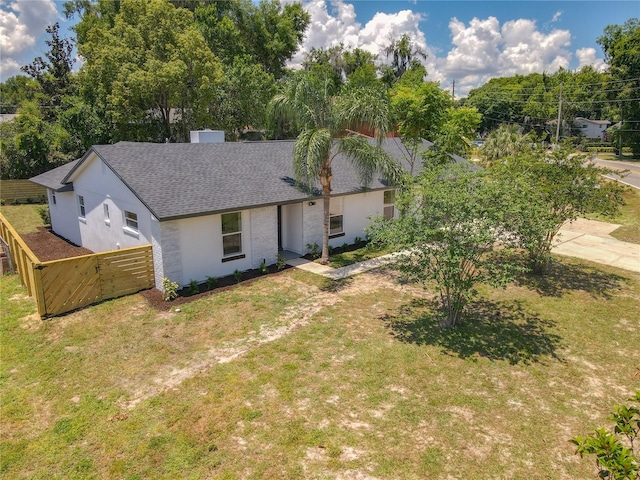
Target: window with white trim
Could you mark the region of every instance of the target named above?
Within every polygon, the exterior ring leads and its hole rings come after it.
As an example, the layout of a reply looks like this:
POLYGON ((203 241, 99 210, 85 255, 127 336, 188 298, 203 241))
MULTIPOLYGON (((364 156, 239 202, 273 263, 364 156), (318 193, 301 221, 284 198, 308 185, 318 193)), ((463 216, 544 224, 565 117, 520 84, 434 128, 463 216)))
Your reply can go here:
POLYGON ((136 232, 138 232, 138 218, 136 213, 124 210, 125 227, 136 232))
POLYGON ((384 205, 383 212, 383 216, 385 220, 389 220, 394 218, 395 213, 395 209, 394 205, 395 201, 395 191, 389 190, 384 192, 384 197, 383 201, 384 205))
POLYGON ((82 195, 78 195, 78 202, 79 216, 82 218, 86 218, 86 213, 84 197, 82 195))
POLYGON ((232 212, 234 213, 221 214, 222 232, 223 256, 226 257, 238 255, 242 254, 242 221, 241 212, 232 212))
POLYGON ((343 214, 343 197, 337 198, 331 198, 330 203, 329 236, 339 236, 344 235, 343 214))
POLYGON ((103 205, 104 215, 104 220, 106 224, 110 224, 110 217, 109 208, 108 204, 104 203, 103 205))

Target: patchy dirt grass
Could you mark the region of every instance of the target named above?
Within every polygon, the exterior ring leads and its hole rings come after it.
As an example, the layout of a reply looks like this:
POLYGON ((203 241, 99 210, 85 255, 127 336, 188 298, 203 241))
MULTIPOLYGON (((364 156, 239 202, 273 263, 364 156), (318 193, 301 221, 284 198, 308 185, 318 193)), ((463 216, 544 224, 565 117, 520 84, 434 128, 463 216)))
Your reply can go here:
POLYGON ((2 338, 0 436, 0 468, 3 478, 92 478, 315 479, 496 478, 561 479, 594 478, 592 463, 575 456, 568 439, 605 423, 612 404, 623 400, 640 386, 636 371, 640 364, 640 275, 562 258, 547 279, 525 277, 505 290, 482 289, 481 299, 473 304, 466 322, 453 331, 440 328, 430 292, 398 282, 391 272, 375 272, 336 282, 295 270, 199 298, 180 306, 180 312, 155 310, 138 294, 43 322, 34 317, 35 307, 13 276, 1 278, 2 338))

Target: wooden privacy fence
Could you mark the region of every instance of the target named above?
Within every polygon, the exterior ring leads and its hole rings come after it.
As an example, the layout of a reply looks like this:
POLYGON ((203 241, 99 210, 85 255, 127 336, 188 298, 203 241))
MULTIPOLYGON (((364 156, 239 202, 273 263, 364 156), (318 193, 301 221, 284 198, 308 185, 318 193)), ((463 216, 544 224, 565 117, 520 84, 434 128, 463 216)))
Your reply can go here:
POLYGON ((45 262, 40 261, 0 213, 0 235, 7 243, 22 283, 27 287, 29 293, 36 301, 39 315, 43 317, 59 315, 101 301, 133 293, 153 287, 155 282, 152 250, 151 246, 136 247, 45 262))
POLYGON ((39 202, 46 198, 47 192, 46 188, 40 185, 34 183, 29 180, 0 180, 0 198, 9 203, 39 202))

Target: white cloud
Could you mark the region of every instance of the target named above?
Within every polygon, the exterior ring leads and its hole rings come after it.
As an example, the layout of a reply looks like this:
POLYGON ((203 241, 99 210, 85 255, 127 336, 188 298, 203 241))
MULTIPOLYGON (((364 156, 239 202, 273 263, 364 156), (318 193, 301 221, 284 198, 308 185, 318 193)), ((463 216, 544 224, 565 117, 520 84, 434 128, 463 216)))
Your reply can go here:
MULTIPOLYGON (((425 63, 430 79, 441 82, 442 86, 449 87, 455 78, 457 95, 464 96, 470 90, 495 77, 546 71, 555 73, 560 67, 568 69, 572 56, 570 49, 571 33, 567 30, 553 29, 549 32, 541 31, 534 20, 522 19, 508 21, 501 25, 496 17, 474 18, 467 24, 454 17, 450 20, 449 25, 453 47, 442 56, 437 57, 436 52, 428 43, 420 24, 425 18, 409 9, 392 14, 376 13, 365 26, 357 21, 354 6, 344 0, 312 0, 304 6, 311 16, 311 22, 301 49, 291 62, 291 66, 300 66, 305 53, 312 48, 326 48, 342 43, 347 47, 358 47, 380 55, 391 38, 398 38, 405 33, 429 55, 425 63)), ((601 62, 587 51, 579 50, 576 54, 581 63, 600 66, 601 62)), ((560 21, 563 11, 557 11, 553 16, 552 22, 560 21)), ((380 61, 386 60, 381 54, 380 61)))
MULTIPOLYGON (((398 38, 403 34, 408 34, 417 46, 426 51, 428 55, 425 65, 429 73, 435 69, 435 56, 428 46, 424 35, 419 26, 422 16, 409 10, 405 10, 392 14, 376 13, 370 21, 364 26, 357 21, 354 6, 341 0, 313 0, 305 5, 305 9, 312 16, 303 44, 290 63, 294 67, 299 67, 303 60, 304 54, 314 48, 327 48, 343 43, 346 48, 361 48, 375 54, 381 54, 385 45, 389 44, 390 38, 398 38)), ((386 60, 381 55, 380 61, 386 60)))
POLYGON ((604 60, 604 59, 596 57, 596 49, 589 47, 587 48, 583 48, 576 50, 576 56, 578 60, 578 70, 585 66, 592 66, 596 71, 602 72, 607 69, 607 65, 604 60))
POLYGON ((456 79, 456 92, 463 97, 470 89, 478 86, 495 77, 546 71, 551 72, 557 71, 560 67, 568 68, 572 53, 565 48, 570 45, 571 35, 569 31, 556 29, 547 34, 540 32, 534 20, 520 19, 506 22, 501 26, 495 16, 484 19, 473 18, 467 25, 453 17, 448 26, 451 32, 453 47, 443 59, 439 59, 438 66, 443 76, 451 80, 456 79))
POLYGON ((9 72, 19 73, 20 55, 34 47, 39 36, 45 33, 46 27, 56 21, 59 16, 54 0, 16 0, 12 2, 0 1, 0 42, 2 46, 2 77, 7 79, 9 72))

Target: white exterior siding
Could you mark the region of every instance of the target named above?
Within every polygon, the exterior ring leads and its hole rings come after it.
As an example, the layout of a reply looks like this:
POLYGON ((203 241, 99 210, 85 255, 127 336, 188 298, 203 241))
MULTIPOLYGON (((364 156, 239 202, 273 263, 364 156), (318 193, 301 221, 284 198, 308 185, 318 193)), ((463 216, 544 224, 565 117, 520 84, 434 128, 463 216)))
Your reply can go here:
MULTIPOLYGON (((77 213, 77 209, 76 198, 74 192, 55 192, 56 204, 53 203, 52 191, 48 189, 48 200, 50 209, 52 230, 56 233, 74 244, 83 246, 80 232, 80 228, 77 213)), ((91 249, 91 247, 85 246, 87 248, 91 249)))
MULTIPOLYGON (((58 225, 51 225, 56 233, 84 247, 96 252, 151 244, 151 213, 96 155, 85 163, 80 172, 75 172, 73 181, 74 189, 71 193, 73 205, 69 205, 65 194, 65 214, 67 218, 58 225), (134 232, 125 225, 124 210, 135 213, 138 219, 138 233, 134 232), (83 196, 85 208, 85 219, 80 218, 78 203, 78 196, 83 196), (105 222, 104 204, 108 204, 109 214, 109 222, 105 222)), ((56 193, 58 204, 62 194, 56 193)))
POLYGON ((343 196, 343 227, 344 235, 330 240, 329 243, 332 247, 338 247, 346 243, 353 244, 355 237, 365 238, 364 230, 371 222, 372 218, 383 215, 384 199, 382 190, 353 195, 343 196))

